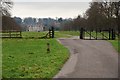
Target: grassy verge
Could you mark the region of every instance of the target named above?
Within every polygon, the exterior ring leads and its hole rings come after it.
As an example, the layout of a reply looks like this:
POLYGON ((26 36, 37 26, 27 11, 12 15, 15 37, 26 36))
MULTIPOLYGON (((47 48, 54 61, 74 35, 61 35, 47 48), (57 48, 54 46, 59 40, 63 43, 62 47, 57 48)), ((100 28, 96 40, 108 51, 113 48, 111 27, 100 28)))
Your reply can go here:
POLYGON ((120 53, 120 49, 118 45, 119 43, 119 41, 117 40, 108 40, 119 53, 120 53))
POLYGON ((2 72, 3 72, 2 76, 5 78, 52 78, 61 68, 67 59, 68 59, 69 55, 68 53, 69 53, 68 49, 67 49, 62 45, 58 43, 55 39, 50 39, 46 40, 42 39, 43 40, 37 39, 3 39, 2 45, 3 55, 3 59, 2 72), (49 42, 50 44, 51 53, 47 53, 46 48, 47 50, 46 43, 49 42))

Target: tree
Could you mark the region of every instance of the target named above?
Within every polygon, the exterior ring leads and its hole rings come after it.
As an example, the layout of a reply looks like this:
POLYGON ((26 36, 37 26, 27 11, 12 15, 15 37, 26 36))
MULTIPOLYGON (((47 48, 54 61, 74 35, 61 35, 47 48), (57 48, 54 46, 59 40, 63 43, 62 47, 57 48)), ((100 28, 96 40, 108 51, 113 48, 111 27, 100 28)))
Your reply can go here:
POLYGON ((88 28, 91 29, 104 28, 105 24, 106 17, 105 16, 103 12, 103 9, 100 2, 93 2, 90 4, 90 8, 86 11, 86 15, 88 16, 87 20, 88 24, 88 28))
POLYGON ((59 19, 58 17, 58 22, 62 22, 63 20, 61 16, 59 19))
POLYGON ((34 26, 37 22, 36 18, 28 17, 26 19, 25 17, 23 21, 25 25, 29 25, 34 26))
POLYGON ((21 27, 17 24, 16 23, 14 19, 10 17, 6 16, 2 16, 2 30, 21 30, 21 27))
POLYGON ((22 23, 22 19, 19 17, 14 17, 15 21, 18 25, 21 25, 22 23))
POLYGON ((87 16, 87 20, 89 25, 89 28, 94 28, 92 29, 99 28, 108 29, 109 28, 113 28, 117 30, 118 28, 116 27, 120 26, 116 24, 118 23, 119 25, 120 21, 119 18, 120 12, 119 14, 120 10, 120 2, 113 2, 109 0, 104 0, 101 2, 91 2, 90 7, 86 12, 87 16))
POLYGON ((116 20, 118 28, 118 32, 120 35, 120 0, 119 2, 115 2, 113 3, 114 5, 114 13, 116 17, 116 20))
POLYGON ((10 11, 13 6, 13 2, 10 0, 2 0, 0 1, 1 3, 0 10, 0 14, 1 12, 3 16, 11 16, 10 11))
POLYGON ((10 11, 11 10, 13 6, 13 2, 10 0, 2 0, 0 1, 1 3, 0 9, 2 16, 1 15, 2 21, 2 30, 21 30, 20 26, 16 23, 14 19, 9 16, 11 16, 10 11))

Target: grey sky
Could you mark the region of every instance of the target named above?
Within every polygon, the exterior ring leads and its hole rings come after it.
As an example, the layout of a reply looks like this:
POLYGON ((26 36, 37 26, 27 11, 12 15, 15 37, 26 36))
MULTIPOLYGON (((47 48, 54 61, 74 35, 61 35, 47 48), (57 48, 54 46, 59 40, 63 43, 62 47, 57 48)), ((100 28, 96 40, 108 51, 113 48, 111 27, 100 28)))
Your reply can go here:
MULTIPOLYGON (((103 2, 104 0, 14 0, 12 1, 19 2, 92 2, 90 1, 99 2, 103 2)), ((107 1, 113 2, 117 2, 120 1, 120 0, 105 0, 107 1)))
MULTIPOLYGON (((79 14, 83 15, 82 14, 89 8, 89 2, 16 2, 15 1, 14 6, 12 10, 12 15, 14 16, 18 16, 23 18, 26 17, 31 17, 42 18, 46 17, 44 18, 51 17, 53 18, 58 17, 69 18, 69 17, 73 18, 77 16, 79 14)), ((16 0, 18 1, 20 0, 16 0)))
POLYGON ((19 2, 89 2, 93 0, 14 0, 12 1, 19 2))

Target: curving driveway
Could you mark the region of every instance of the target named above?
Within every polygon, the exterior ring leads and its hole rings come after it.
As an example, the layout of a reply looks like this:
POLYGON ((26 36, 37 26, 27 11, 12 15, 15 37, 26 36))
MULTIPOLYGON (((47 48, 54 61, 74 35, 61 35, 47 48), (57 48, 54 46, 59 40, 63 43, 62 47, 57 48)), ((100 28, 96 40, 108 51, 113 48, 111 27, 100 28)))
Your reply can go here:
POLYGON ((71 55, 69 59, 65 64, 61 70, 54 78, 118 78, 118 53, 117 53, 109 42, 102 40, 83 40, 77 39, 71 38, 73 39, 58 39, 60 42, 61 43, 65 46, 70 50, 70 55, 71 55))

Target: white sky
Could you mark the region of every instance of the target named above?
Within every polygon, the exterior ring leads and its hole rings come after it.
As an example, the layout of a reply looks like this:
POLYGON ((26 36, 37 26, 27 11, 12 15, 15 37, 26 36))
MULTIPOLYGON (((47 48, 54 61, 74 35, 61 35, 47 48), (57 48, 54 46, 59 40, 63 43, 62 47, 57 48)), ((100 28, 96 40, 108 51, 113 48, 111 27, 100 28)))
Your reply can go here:
MULTIPOLYGON (((24 1, 26 0, 13 0, 15 1, 14 4, 12 11, 12 16, 15 16, 23 18, 25 17, 29 17, 42 18, 47 18, 49 17, 54 18, 58 17, 67 18, 74 18, 78 16, 80 14, 82 15, 89 7, 89 2, 83 2, 83 0, 81 0, 81 2, 66 2, 65 1, 67 1, 69 0, 64 0, 64 1, 64 2, 58 2, 57 3, 58 0, 49 0, 50 1, 52 2, 45 2, 46 1, 48 0, 45 0, 44 1, 44 3, 42 0, 29 0, 29 2, 26 1, 28 0, 24 1), (55 1, 56 1, 55 3, 54 1, 55 1)), ((60 1, 62 1, 62 0, 59 0, 60 1)), ((75 0, 77 1, 79 0, 75 0)), ((87 0, 84 0, 85 1, 87 0)))
MULTIPOLYGON (((91 0, 12 0, 15 2, 89 2, 93 0, 91 0)), ((99 1, 100 0, 98 0, 98 1, 99 1)))

